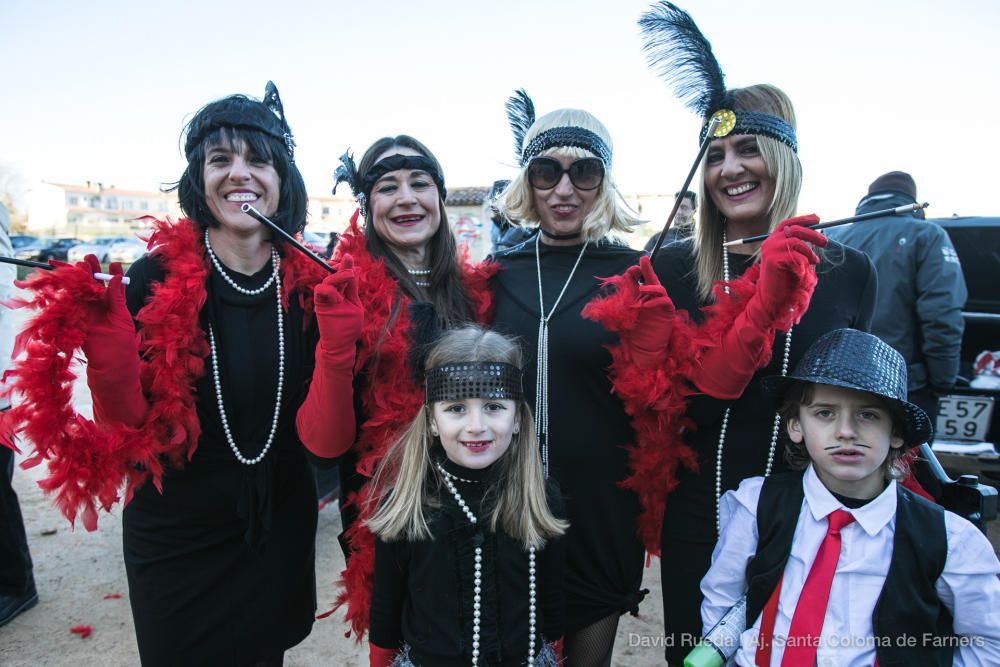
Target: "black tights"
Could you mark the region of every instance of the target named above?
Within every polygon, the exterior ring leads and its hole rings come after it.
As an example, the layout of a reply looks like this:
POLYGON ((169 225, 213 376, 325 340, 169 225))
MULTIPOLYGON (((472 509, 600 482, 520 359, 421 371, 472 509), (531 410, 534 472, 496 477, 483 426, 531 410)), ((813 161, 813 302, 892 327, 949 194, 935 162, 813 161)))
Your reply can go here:
POLYGON ((566 636, 564 643, 564 651, 565 663, 567 667, 610 667, 615 639, 620 618, 620 614, 613 614, 566 636))

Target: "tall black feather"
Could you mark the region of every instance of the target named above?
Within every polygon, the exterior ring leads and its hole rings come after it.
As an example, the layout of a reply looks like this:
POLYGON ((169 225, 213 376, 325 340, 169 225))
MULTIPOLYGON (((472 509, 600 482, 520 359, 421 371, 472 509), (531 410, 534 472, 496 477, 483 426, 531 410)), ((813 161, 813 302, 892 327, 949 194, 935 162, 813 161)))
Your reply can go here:
POLYGON ((514 137, 516 154, 519 162, 523 151, 523 144, 527 132, 535 120, 535 109, 532 101, 524 89, 519 89, 506 101, 506 111, 510 126, 514 137))
POLYGON ((641 16, 639 23, 644 40, 643 49, 647 56, 647 60, 663 79, 672 84, 675 93, 687 107, 705 118, 723 105, 726 92, 723 73, 712 51, 711 46, 689 14, 666 0, 661 0, 641 16))
POLYGON ((264 105, 279 119, 284 136, 284 140, 290 155, 294 155, 295 142, 289 125, 285 116, 281 99, 275 84, 269 80, 265 87, 265 92, 263 100, 264 105))
POLYGON ((347 149, 343 155, 339 158, 340 164, 336 169, 334 174, 335 180, 335 184, 333 188, 333 194, 336 194, 337 187, 343 182, 347 182, 356 198, 361 191, 361 184, 358 177, 357 168, 349 149, 347 149))

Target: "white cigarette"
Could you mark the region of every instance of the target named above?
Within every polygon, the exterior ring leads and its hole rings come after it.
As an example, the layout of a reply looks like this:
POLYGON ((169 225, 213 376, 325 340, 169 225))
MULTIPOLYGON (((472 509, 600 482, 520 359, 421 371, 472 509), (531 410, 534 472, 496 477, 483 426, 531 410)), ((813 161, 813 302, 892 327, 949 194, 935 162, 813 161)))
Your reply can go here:
MULTIPOLYGON (((93 277, 98 280, 109 281, 114 278, 114 275, 105 273, 94 273, 93 277)), ((131 280, 127 277, 122 277, 122 285, 128 285, 131 280)))

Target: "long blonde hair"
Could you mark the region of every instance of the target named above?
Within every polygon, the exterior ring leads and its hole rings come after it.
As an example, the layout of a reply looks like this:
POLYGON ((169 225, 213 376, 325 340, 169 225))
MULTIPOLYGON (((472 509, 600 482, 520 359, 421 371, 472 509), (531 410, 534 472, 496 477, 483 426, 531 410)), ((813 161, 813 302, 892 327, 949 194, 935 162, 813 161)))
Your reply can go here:
MULTIPOLYGON (((769 231, 784 219, 794 216, 802 183, 802 169, 797 154, 787 145, 769 137, 757 134, 756 139, 759 151, 769 173, 775 180, 774 196, 767 213, 769 231)), ((698 295, 703 302, 712 301, 712 284, 722 279, 722 234, 724 221, 710 193, 706 191, 703 168, 700 188, 702 205, 695 227, 694 246, 698 295)), ((734 111, 752 111, 768 113, 783 119, 796 129, 795 113, 791 101, 783 91, 771 84, 759 84, 743 88, 728 90, 734 111)))
MULTIPOLYGON (((621 197, 608 166, 593 207, 583 221, 582 230, 584 241, 595 241, 614 233, 627 233, 643 221, 634 214, 621 197)), ((528 145, 535 136, 550 129, 558 127, 579 127, 593 132, 613 151, 613 146, 608 130, 596 117, 586 111, 568 108, 555 110, 536 119, 525 135, 524 144, 528 145)), ((539 225, 539 216, 533 205, 533 191, 527 179, 527 164, 525 164, 503 192, 497 202, 501 212, 510 220, 533 227, 539 225)), ((562 156, 576 159, 586 157, 601 157, 581 148, 562 146, 544 151, 541 155, 558 157, 562 156)))
MULTIPOLYGON (((433 450, 442 446, 430 431, 429 406, 425 405, 406 431, 392 446, 377 469, 367 502, 376 503, 378 508, 366 525, 385 541, 401 540, 416 541, 431 538, 424 508, 436 506, 443 482, 432 460, 433 450)), ((527 402, 522 400, 518 406, 516 418, 520 425, 519 433, 513 435, 509 448, 496 462, 495 482, 487 491, 482 504, 490 510, 490 527, 494 532, 500 526, 508 536, 527 547, 542 547, 548 538, 563 534, 569 525, 553 515, 546 499, 544 481, 532 414, 527 402)), ((523 369, 522 352, 517 343, 497 333, 473 325, 446 332, 426 357, 425 370, 448 364, 467 362, 505 362, 523 369)))

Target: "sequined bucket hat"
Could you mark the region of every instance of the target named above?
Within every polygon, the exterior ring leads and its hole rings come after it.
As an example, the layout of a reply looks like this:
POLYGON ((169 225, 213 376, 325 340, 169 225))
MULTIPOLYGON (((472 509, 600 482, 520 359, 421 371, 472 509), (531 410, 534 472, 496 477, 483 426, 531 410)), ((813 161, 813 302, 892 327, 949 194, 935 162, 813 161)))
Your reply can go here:
POLYGON ((872 393, 885 399, 897 408, 903 422, 905 447, 913 447, 930 440, 933 434, 933 427, 929 417, 923 409, 907 401, 907 372, 905 360, 896 350, 874 335, 853 329, 844 328, 829 332, 814 342, 789 375, 763 378, 763 389, 780 404, 788 387, 796 381, 835 386, 872 393))

